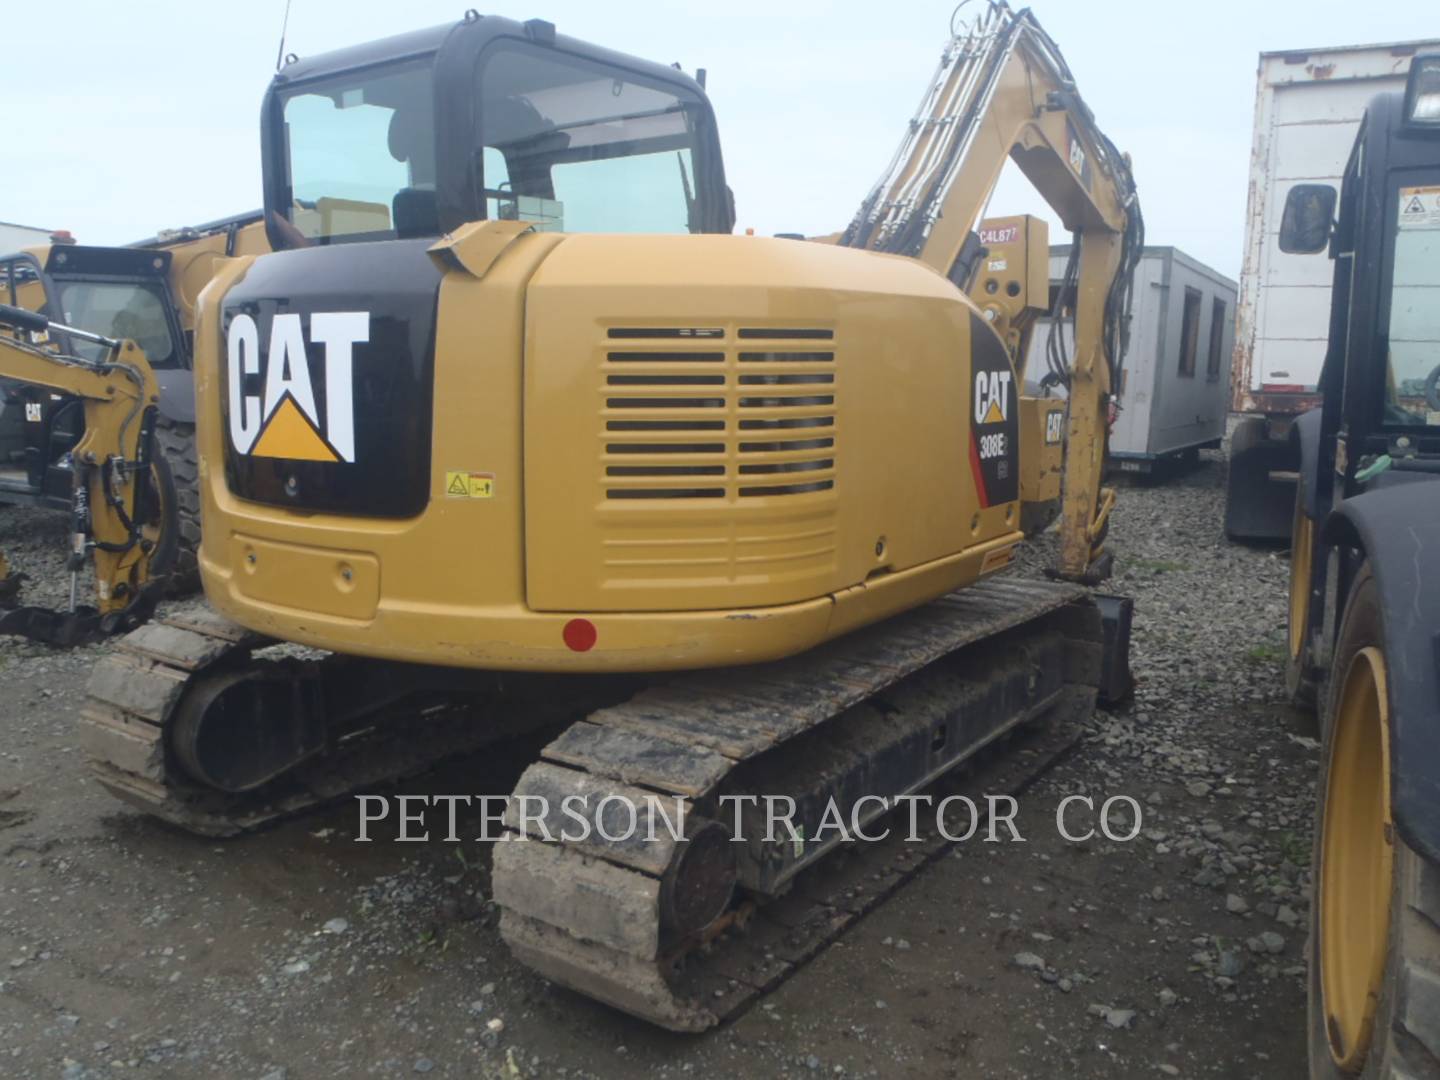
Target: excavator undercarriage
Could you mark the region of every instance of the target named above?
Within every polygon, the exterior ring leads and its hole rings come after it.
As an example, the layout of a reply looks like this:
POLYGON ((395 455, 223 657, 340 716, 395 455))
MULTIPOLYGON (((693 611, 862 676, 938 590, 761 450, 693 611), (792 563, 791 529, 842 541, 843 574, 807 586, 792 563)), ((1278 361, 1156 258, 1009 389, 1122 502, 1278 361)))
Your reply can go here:
POLYGON ((517 733, 558 732, 517 784, 506 819, 510 842, 495 846, 494 885, 504 939, 522 960, 553 980, 669 1028, 700 1031, 733 1013, 784 976, 948 843, 937 833, 916 847, 845 843, 822 826, 827 810, 860 829, 996 745, 972 802, 1022 786, 1074 744, 1102 683, 1105 644, 1100 609, 1080 587, 999 577, 786 661, 643 682, 624 676, 518 677, 329 657, 317 660, 266 657, 272 642, 229 622, 199 601, 177 606, 124 638, 93 674, 81 728, 96 780, 113 794, 153 816, 201 835, 226 836, 258 829, 353 792, 403 779, 517 733), (605 817, 619 806, 657 813, 656 797, 674 802, 683 842, 667 841, 658 821, 641 820, 633 831, 605 817), (794 799, 794 831, 776 832, 765 816, 775 798, 794 799), (852 852, 838 876, 818 866, 839 847, 852 852), (563 807, 579 807, 591 825, 577 831, 561 814, 563 807))

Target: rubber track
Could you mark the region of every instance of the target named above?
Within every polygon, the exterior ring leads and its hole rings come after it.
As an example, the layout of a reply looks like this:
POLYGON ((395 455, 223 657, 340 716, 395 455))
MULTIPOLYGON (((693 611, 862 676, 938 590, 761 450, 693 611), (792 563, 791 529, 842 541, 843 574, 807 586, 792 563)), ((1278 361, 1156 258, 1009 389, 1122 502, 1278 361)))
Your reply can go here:
MULTIPOLYGON (((1064 622, 1073 644, 1062 693, 1043 721, 1007 733, 1005 751, 969 759, 975 794, 1017 791, 1075 744, 1080 722, 1093 708, 1102 647, 1097 613, 1080 588, 1044 583, 993 579, 776 665, 691 674, 649 689, 622 705, 598 711, 554 741, 521 779, 515 794, 545 797, 553 807, 566 796, 624 795, 643 805, 647 792, 678 796, 700 806, 739 764, 796 747, 795 736, 810 732, 943 657, 1045 617, 1064 622)), ((496 847, 493 880, 503 936, 519 959, 552 980, 673 1030, 703 1030, 738 1012, 796 969, 912 874, 949 847, 938 833, 919 843, 846 844, 850 856, 829 857, 801 871, 785 897, 760 907, 746 928, 688 950, 675 950, 662 939, 660 910, 663 882, 677 846, 668 840, 610 843, 594 833, 582 842, 546 842, 533 822, 520 821, 513 801, 506 825, 529 836, 496 847)))
POLYGON ((404 724, 374 727, 346 739, 253 795, 227 795, 187 781, 167 759, 164 728, 174 713, 187 680, 200 673, 246 660, 254 650, 274 643, 231 623, 199 599, 171 607, 160 617, 121 639, 93 670, 81 716, 81 744, 88 753, 93 776, 108 792, 151 815, 197 835, 223 837, 260 829, 364 788, 420 775, 445 760, 467 754, 517 732, 513 726, 495 722, 477 723, 473 712, 457 709, 408 718, 404 724))

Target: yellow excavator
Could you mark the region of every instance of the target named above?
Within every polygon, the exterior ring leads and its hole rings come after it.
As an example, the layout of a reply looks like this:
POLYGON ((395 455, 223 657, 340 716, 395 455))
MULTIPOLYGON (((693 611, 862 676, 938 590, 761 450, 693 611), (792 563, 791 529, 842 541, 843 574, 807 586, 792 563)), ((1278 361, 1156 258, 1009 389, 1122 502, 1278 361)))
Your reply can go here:
MULTIPOLYGON (((199 539, 198 467, 195 454, 192 346, 195 302, 219 260, 270 250, 259 211, 173 231, 124 247, 82 245, 60 232, 50 242, 0 256, 0 303, 43 316, 35 325, 55 324, 54 330, 0 332, 33 344, 40 339, 54 352, 90 364, 109 363, 109 348, 100 341, 134 339, 158 392, 150 453, 152 497, 142 500, 151 518, 143 522, 146 580, 175 593, 198 588, 195 554, 199 539)), ((55 386, 56 365, 40 366, 48 381, 29 382, 25 373, 36 370, 32 353, 9 348, 0 358, 0 502, 71 511, 76 489, 84 486, 73 466, 97 402, 55 386)), ((74 645, 134 626, 149 608, 133 590, 132 566, 112 580, 106 574, 119 566, 96 566, 97 605, 78 603, 82 566, 71 565, 72 595, 68 611, 52 611, 19 603, 24 573, 0 567, 0 634, 20 634, 58 645, 74 645)), ((72 364, 63 370, 73 378, 79 369, 72 364)))
POLYGON ((549 810, 505 819, 514 843, 495 844, 493 883, 504 938, 518 957, 549 978, 668 1028, 702 1030, 754 998, 800 958, 744 945, 837 845, 816 826, 829 802, 860 825, 1014 731, 1069 730, 1092 709, 1124 635, 1082 584, 1102 578, 1112 494, 1100 488, 1108 400, 1143 231, 1129 164, 1097 127, 1055 45, 1029 13, 991 2, 954 34, 894 161, 847 229, 830 243, 736 235, 714 116, 701 85, 679 71, 562 37, 550 23, 479 17, 288 64, 274 78, 261 109, 266 225, 273 253, 225 262, 199 300, 195 331, 204 603, 179 608, 129 635, 95 668, 81 726, 100 784, 151 814, 205 835, 235 834, 343 793, 405 775, 518 726, 558 731, 519 782, 513 804, 549 810), (1024 401, 1018 358, 1027 320, 1049 304, 1042 235, 1026 220, 977 224, 1006 159, 1015 161, 1073 234, 1073 354, 1052 358, 1069 404, 1024 401), (1025 493, 1043 518, 1047 486, 1063 508, 1055 582, 1003 576, 1024 536, 1025 493), (678 799, 684 826, 649 843, 606 825, 615 807, 678 799), (792 797, 798 833, 767 841, 751 795, 792 797), (280 658, 263 648, 278 640, 326 651, 323 660, 280 658), (559 826, 562 805, 598 826, 571 840, 559 826), (719 810, 727 798, 747 807, 733 822, 719 810))

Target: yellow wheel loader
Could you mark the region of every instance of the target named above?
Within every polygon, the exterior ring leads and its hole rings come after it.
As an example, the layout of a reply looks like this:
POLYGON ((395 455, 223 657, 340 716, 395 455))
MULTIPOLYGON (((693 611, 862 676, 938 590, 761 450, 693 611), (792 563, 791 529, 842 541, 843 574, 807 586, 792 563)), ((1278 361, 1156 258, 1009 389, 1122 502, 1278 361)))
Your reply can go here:
MULTIPOLYGON (((190 592, 199 586, 195 555, 199 540, 198 466, 195 449, 192 344, 195 299, 220 261, 231 256, 269 251, 259 211, 168 233, 124 248, 81 245, 58 233, 51 244, 27 248, 0 258, 0 301, 106 338, 136 340, 160 391, 154 435, 155 522, 156 550, 150 561, 150 577, 165 579, 170 592, 190 592)), ((74 486, 73 465, 75 448, 86 432, 86 402, 48 385, 28 384, 0 361, 0 502, 70 510, 74 486)), ((79 624, 28 609, 0 622, 0 632, 24 634, 61 644, 52 634, 79 624)), ((105 356, 105 347, 61 329, 52 335, 58 348, 95 361, 105 356)), ((18 574, 0 602, 17 604, 18 574)))
MULTIPOLYGON (((261 112, 266 222, 274 253, 226 262, 201 296, 194 330, 206 604, 181 609, 129 635, 94 671, 82 727, 99 782, 143 810, 201 834, 228 835, 429 764, 522 725, 559 731, 516 788, 508 835, 494 850, 494 892, 509 947, 543 975, 668 1028, 701 1030, 750 1001, 803 957, 750 946, 785 924, 777 906, 837 845, 818 825, 829 804, 860 825, 1013 732, 1070 733, 1091 709, 1116 649, 1086 582, 1101 578, 1112 493, 1100 489, 1107 402, 1143 230, 1128 163, 1095 126, 1056 47, 1031 16, 996 2, 955 33, 895 160, 847 230, 827 243, 736 235, 714 116, 701 86, 681 72, 563 37, 549 24, 482 16, 289 64, 275 76, 261 112), (1016 233, 973 233, 1007 156, 1018 164, 1076 236, 1073 354, 1055 359, 1069 404, 1024 402, 1015 346, 1049 292, 1016 233), (1055 582, 1000 577, 1023 539, 1026 496, 1064 508, 1055 582), (610 813, 650 795, 676 802, 683 822, 648 843, 611 827, 610 813), (796 832, 770 842, 752 817, 761 794, 793 800, 796 832), (324 660, 275 659, 261 648, 278 640, 327 651, 324 660), (594 826, 578 837, 559 826, 562 805, 594 826)), ((853 906, 818 920, 832 930, 853 906)))

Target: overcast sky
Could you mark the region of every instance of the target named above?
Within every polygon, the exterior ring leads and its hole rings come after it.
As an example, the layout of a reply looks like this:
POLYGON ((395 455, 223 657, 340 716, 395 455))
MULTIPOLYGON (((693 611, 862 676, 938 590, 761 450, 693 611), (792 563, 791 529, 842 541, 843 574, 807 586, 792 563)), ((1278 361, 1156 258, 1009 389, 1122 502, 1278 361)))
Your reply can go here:
MULTIPOLYGON (((73 231, 83 243, 120 243, 259 205, 258 110, 276 58, 285 0, 51 0, 47 3, 4 4, 9 124, 0 146, 0 220, 73 231)), ((952 0, 739 0, 629 4, 622 0, 497 0, 485 13, 551 20, 562 32, 654 60, 707 68, 740 228, 820 234, 843 228, 891 155, 936 63, 946 35, 952 0)), ((1353 0, 1210 0, 1202 4, 1146 0, 1035 0, 1034 11, 1063 51, 1101 126, 1133 158, 1151 244, 1176 245, 1234 278, 1239 271, 1257 55, 1259 51, 1414 39, 1438 33, 1433 8, 1424 3, 1357 3, 1353 0)), ((460 18, 464 0, 293 0, 286 49, 304 55, 460 18)), ((993 200, 992 213, 1041 210, 1017 176, 993 200)))

